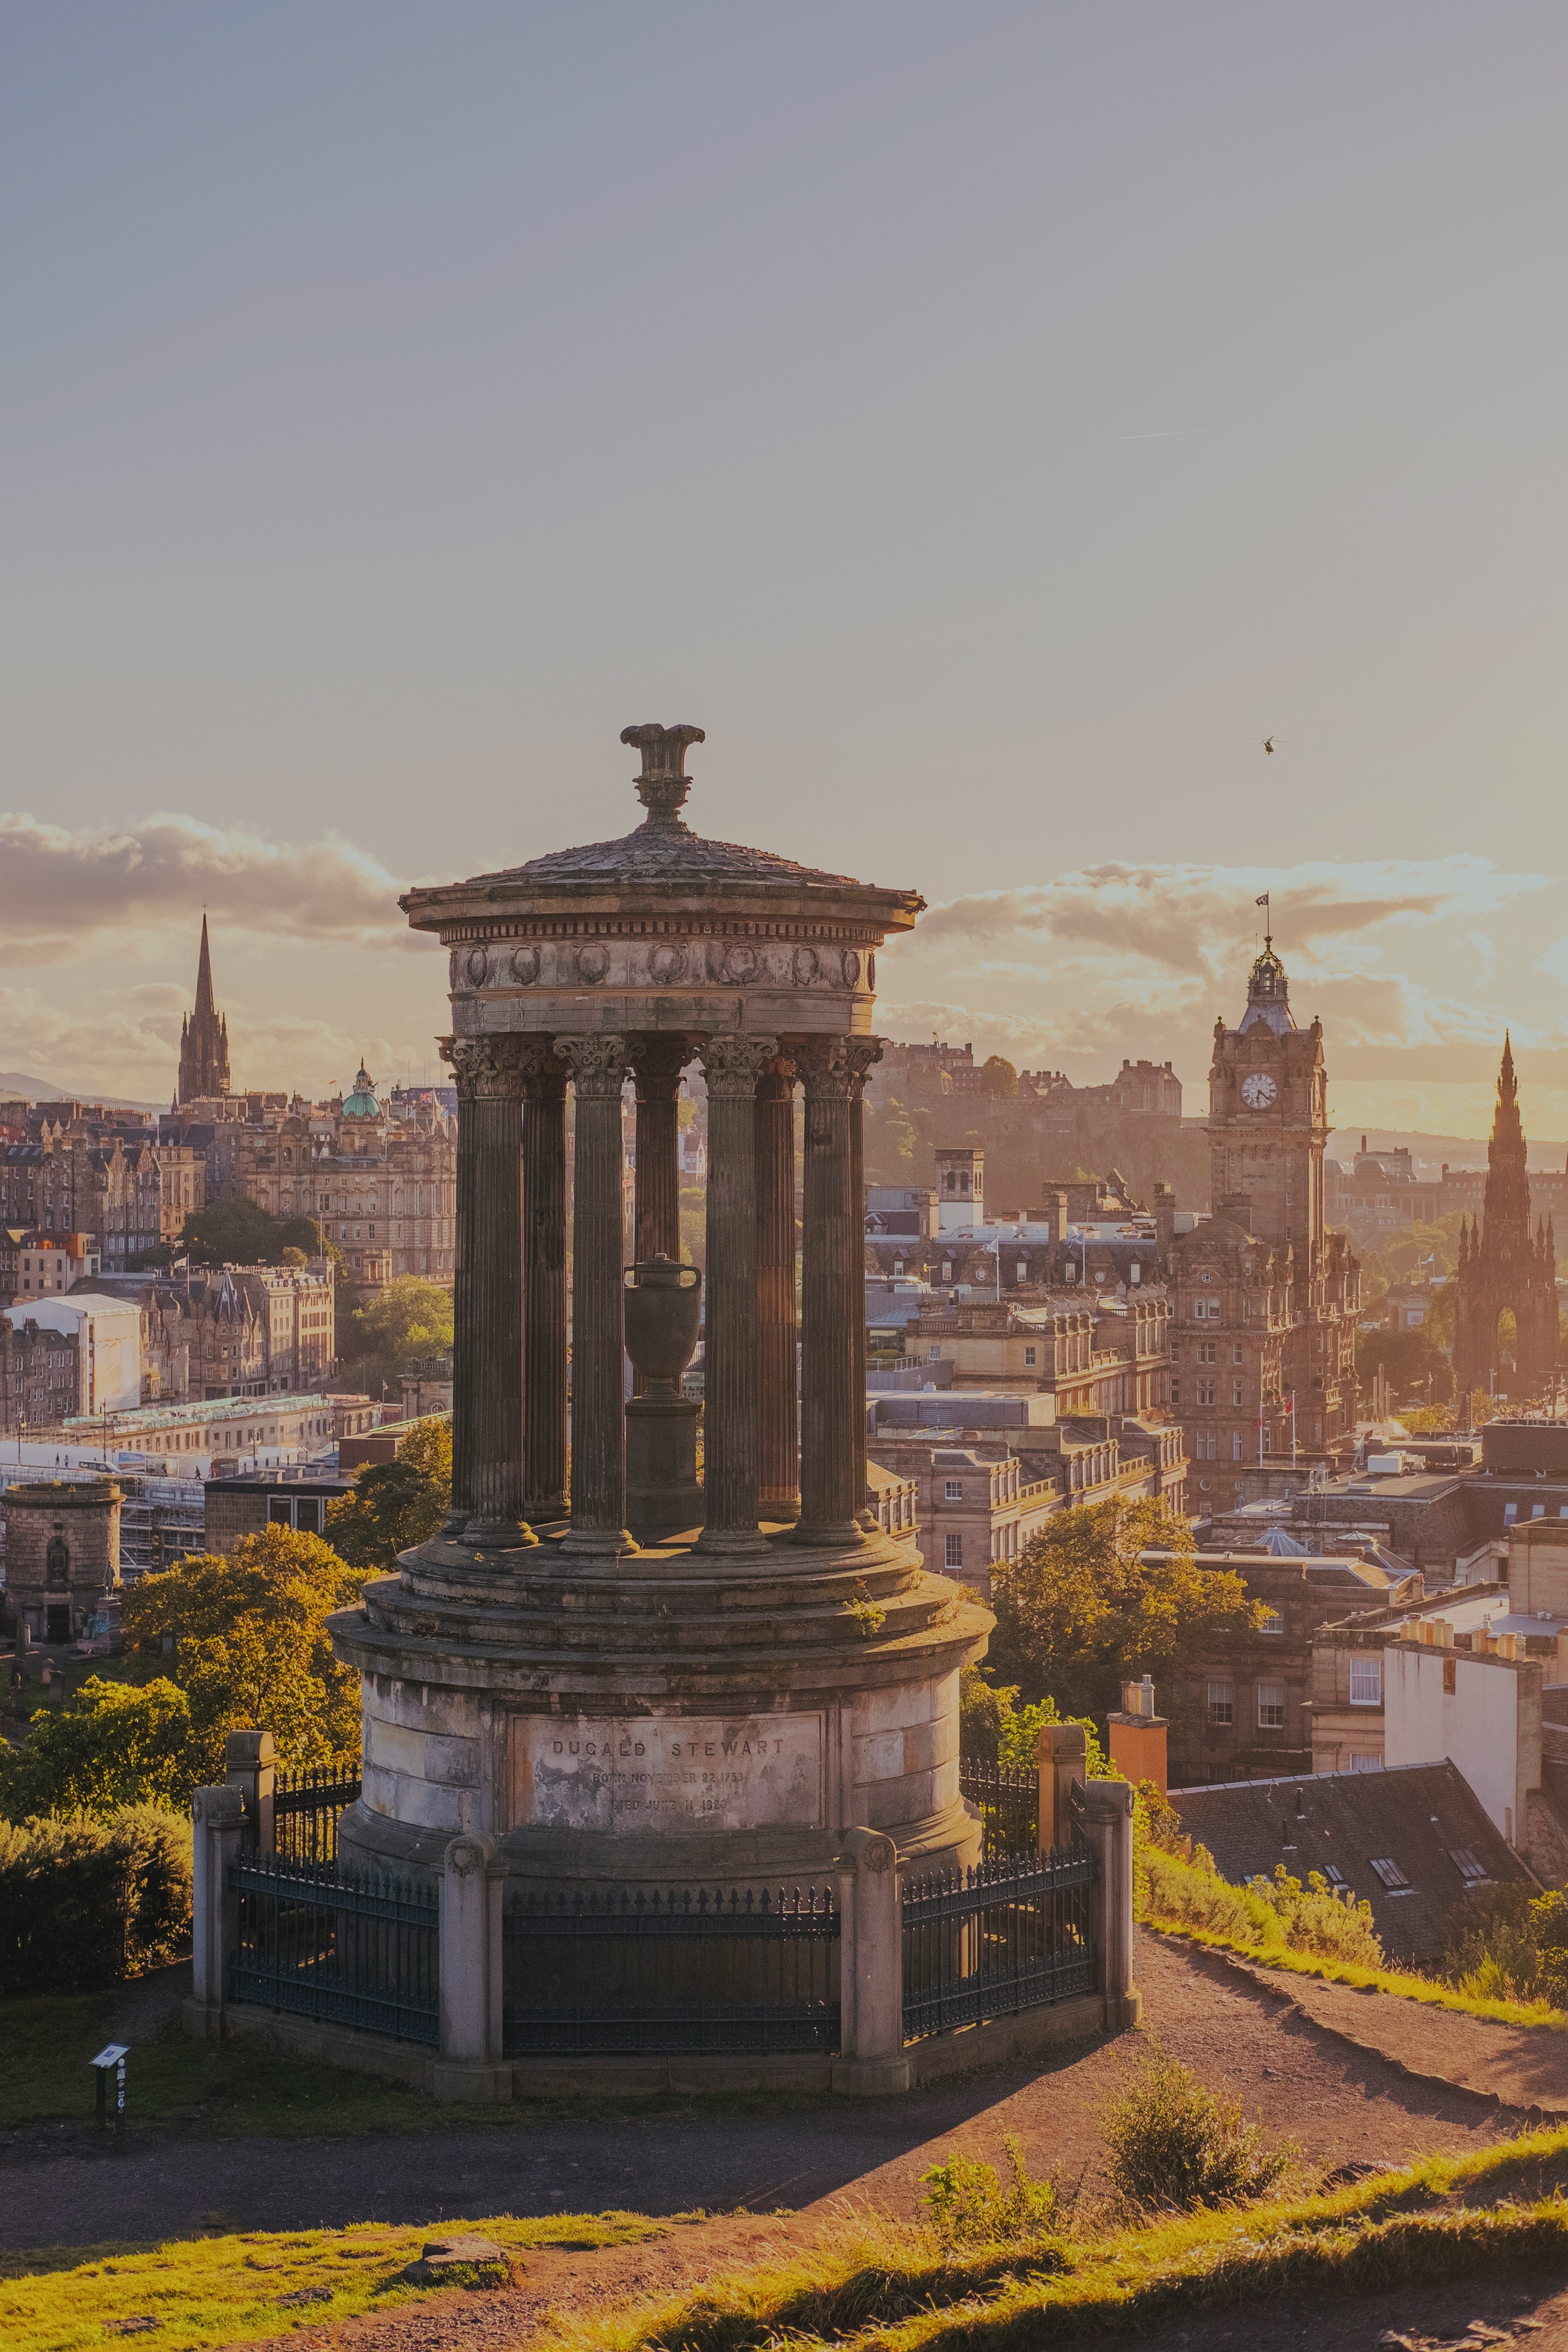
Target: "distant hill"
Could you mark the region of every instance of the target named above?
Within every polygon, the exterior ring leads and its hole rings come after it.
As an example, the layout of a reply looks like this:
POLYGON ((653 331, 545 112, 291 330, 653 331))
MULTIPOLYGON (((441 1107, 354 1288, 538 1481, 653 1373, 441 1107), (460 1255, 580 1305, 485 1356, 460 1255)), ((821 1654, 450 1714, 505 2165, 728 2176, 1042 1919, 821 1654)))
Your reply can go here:
POLYGON ((73 1087, 24 1074, 0 1073, 0 1097, 34 1102, 43 1099, 72 1099, 110 1108, 123 1108, 158 1113, 167 1106, 123 1097, 87 1087, 73 1087))
MULTIPOLYGON (((1330 1134, 1328 1155, 1349 1167, 1365 1137, 1367 1148, 1373 1151, 1408 1148, 1418 1166, 1426 1162, 1434 1177, 1445 1161, 1452 1167, 1484 1168, 1487 1164, 1487 1141, 1485 1138, 1450 1136, 1367 1128, 1340 1127, 1330 1134)), ((1562 1171, 1568 1157, 1568 1143, 1529 1138, 1528 1166, 1531 1171, 1562 1171)))

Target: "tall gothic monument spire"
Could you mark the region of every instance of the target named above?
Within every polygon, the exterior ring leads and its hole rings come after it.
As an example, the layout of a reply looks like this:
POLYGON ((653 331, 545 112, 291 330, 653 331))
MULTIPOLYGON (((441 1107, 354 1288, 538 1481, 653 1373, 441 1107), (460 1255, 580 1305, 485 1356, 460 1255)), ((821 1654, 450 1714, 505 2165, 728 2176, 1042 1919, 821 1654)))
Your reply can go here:
POLYGON ((182 1103, 226 1096, 231 1090, 226 1020, 217 1013, 212 977, 207 920, 204 912, 194 1006, 193 1013, 183 1020, 177 1100, 182 1103))
POLYGON ((1539 1223, 1532 1234, 1525 1135, 1522 1129, 1511 1038, 1505 1034, 1489 1156, 1483 1217, 1458 1271, 1458 1293, 1455 1351, 1456 1384, 1462 1398, 1477 1388, 1523 1400, 1536 1394, 1559 1360, 1554 1248, 1539 1223), (1511 1337, 1502 1322, 1505 1313, 1513 1319, 1511 1337))

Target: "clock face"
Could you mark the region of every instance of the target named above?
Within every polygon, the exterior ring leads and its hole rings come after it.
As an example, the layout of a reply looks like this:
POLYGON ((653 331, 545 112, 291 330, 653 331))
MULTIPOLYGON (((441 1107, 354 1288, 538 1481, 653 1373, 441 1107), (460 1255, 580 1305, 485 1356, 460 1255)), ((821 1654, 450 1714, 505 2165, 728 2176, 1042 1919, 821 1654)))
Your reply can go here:
POLYGON ((1265 1108, 1274 1102, 1278 1090, 1275 1079, 1266 1072, 1255 1072, 1249 1075, 1242 1082, 1240 1090, 1243 1101, 1249 1108, 1257 1109, 1265 1108))

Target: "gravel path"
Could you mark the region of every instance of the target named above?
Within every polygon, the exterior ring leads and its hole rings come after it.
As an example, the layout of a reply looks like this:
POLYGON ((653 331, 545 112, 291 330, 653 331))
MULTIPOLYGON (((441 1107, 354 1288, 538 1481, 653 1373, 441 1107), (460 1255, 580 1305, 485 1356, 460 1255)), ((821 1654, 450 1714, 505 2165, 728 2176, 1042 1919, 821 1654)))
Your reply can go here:
MULTIPOLYGON (((919 2202, 918 2174, 953 2151, 996 2157, 1004 2134, 1017 2134, 1035 2170, 1092 2171, 1101 2147, 1096 2109, 1139 2053, 1139 2036, 1071 2049, 1037 2069, 1011 2067, 891 2100, 706 2104, 555 2121, 547 2111, 514 2122, 316 2141, 222 2140, 144 2126, 117 2158, 88 2126, 64 2126, 0 2137, 0 2242, 12 2247, 156 2241, 205 2228, 290 2229, 371 2220, 430 2224, 507 2211, 522 2216, 624 2207, 651 2214, 809 2208, 819 2219, 844 2196, 906 2213, 919 2202)), ((1472 2092, 1424 2084, 1320 2031, 1289 1996, 1145 1937, 1140 1966, 1147 2023, 1212 2086, 1230 2091, 1315 2162, 1399 2162, 1425 2150, 1474 2148, 1520 2123, 1472 2092)))

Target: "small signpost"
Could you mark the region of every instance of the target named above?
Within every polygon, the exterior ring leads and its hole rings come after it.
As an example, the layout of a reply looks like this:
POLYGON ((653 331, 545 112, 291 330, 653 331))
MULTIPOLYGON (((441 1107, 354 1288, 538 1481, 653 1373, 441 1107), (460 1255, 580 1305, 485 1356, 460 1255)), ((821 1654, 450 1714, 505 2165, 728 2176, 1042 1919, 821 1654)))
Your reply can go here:
POLYGON ((126 2100, 126 2061, 130 2046, 110 2042, 90 2063, 96 2074, 96 2118, 100 2128, 106 2124, 108 2083, 110 2073, 115 2076, 115 2107, 114 2125, 117 2145, 123 2132, 126 2100))

